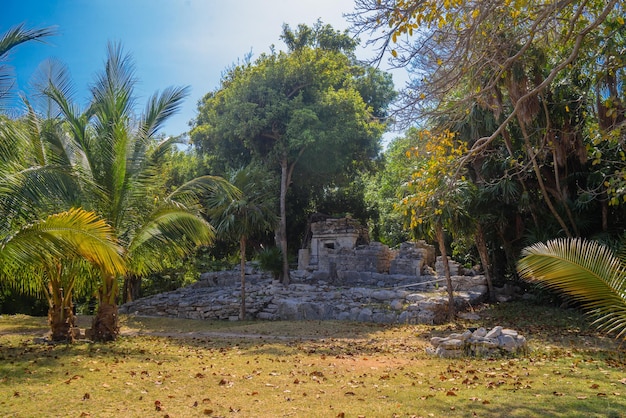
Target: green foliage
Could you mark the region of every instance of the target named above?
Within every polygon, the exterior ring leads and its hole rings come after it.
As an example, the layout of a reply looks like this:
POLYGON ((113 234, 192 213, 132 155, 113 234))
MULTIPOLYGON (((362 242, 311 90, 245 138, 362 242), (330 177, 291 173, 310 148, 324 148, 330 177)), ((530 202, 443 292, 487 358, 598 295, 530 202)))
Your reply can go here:
POLYGON ((47 314, 48 306, 47 302, 42 298, 35 295, 26 294, 11 287, 5 286, 0 283, 0 314, 22 314, 36 316, 44 316, 47 314))
POLYGON ((375 104, 378 114, 383 114, 386 107, 385 100, 391 97, 391 79, 380 75, 373 68, 367 71, 353 59, 354 40, 319 23, 313 29, 301 24, 295 32, 285 25, 282 35, 290 50, 261 55, 254 63, 245 63, 229 70, 224 76, 219 89, 206 95, 199 107, 199 115, 191 132, 191 140, 202 152, 217 155, 222 167, 238 167, 253 161, 263 164, 280 180, 280 220, 276 233, 284 256, 284 278, 288 281, 287 248, 287 193, 292 183, 298 180, 301 186, 324 188, 346 175, 346 167, 359 168, 378 153, 379 141, 385 127, 384 122, 374 117, 372 106, 362 98, 359 88, 378 100, 375 104))
POLYGON ((279 279, 282 272, 282 253, 279 247, 273 246, 264 248, 259 252, 257 253, 256 258, 258 262, 261 269, 265 271, 273 274, 275 280, 279 279))
POLYGON ((404 136, 396 138, 389 143, 382 157, 377 171, 366 178, 364 198, 369 210, 373 217, 370 223, 371 238, 393 247, 409 239, 411 234, 404 226, 404 217, 395 208, 400 194, 402 185, 412 174, 413 166, 407 152, 418 145, 418 129, 410 129, 404 136))
POLYGON ((601 329, 609 333, 615 333, 616 338, 623 337, 626 332, 626 267, 622 259, 618 258, 609 248, 592 241, 587 241, 580 239, 560 239, 550 241, 545 244, 539 243, 525 249, 518 264, 519 275, 528 281, 534 282, 563 293, 569 298, 580 303, 595 319, 594 323, 601 329))

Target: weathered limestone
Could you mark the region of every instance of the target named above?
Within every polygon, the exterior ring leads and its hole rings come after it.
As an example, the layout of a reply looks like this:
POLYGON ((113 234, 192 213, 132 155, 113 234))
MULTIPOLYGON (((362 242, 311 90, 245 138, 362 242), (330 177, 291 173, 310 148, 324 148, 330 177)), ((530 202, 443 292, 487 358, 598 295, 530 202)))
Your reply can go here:
MULTIPOLYGON (((250 264, 246 269, 246 304, 248 319, 285 320, 326 320, 330 319, 389 323, 432 324, 446 321, 448 299, 444 279, 436 276, 434 247, 423 241, 402 244, 398 250, 390 250, 387 246, 377 242, 370 243, 367 229, 351 218, 329 219, 321 216, 317 222, 312 223, 310 245, 299 253, 299 270, 291 272, 292 284, 285 286, 273 280, 269 275, 257 272, 250 264)), ((198 282, 185 288, 132 302, 119 308, 122 313, 138 313, 142 315, 167 316, 196 319, 237 319, 240 303, 240 272, 236 269, 232 271, 203 273, 198 282)), ((456 275, 452 278, 456 309, 461 310, 480 301, 486 295, 487 287, 483 276, 462 277, 456 275)), ((454 274, 462 270, 455 265, 454 274)))
POLYGON ((392 250, 387 246, 378 242, 370 242, 367 230, 355 220, 348 218, 335 219, 329 218, 311 224, 311 238, 306 248, 299 250, 298 266, 299 270, 317 271, 323 278, 333 283, 337 280, 341 281, 344 277, 367 272, 371 273, 407 276, 418 278, 422 275, 426 266, 435 266, 435 248, 424 241, 403 243, 398 250, 392 250))
POLYGON ((401 244, 399 250, 395 253, 393 258, 390 263, 389 273, 393 275, 411 275, 419 277, 424 273, 424 267, 433 265, 435 261, 435 251, 433 246, 428 244, 424 241, 406 242, 401 244))
MULTIPOLYGON (((248 319, 283 320, 345 320, 386 323, 432 324, 444 322, 446 318, 448 301, 444 286, 438 289, 431 287, 424 291, 424 286, 378 287, 381 277, 369 274, 358 280, 363 284, 350 287, 335 286, 324 280, 317 280, 312 273, 297 271, 293 274, 293 283, 287 286, 273 280, 269 275, 251 271, 246 275, 247 311, 248 319)), ((184 288, 131 302, 120 307, 120 313, 134 313, 151 316, 167 316, 194 319, 232 319, 238 316, 240 300, 239 271, 204 273, 198 282, 184 288)), ((459 310, 478 303, 484 296, 484 279, 477 275, 474 279, 476 285, 475 289, 467 287, 463 290, 455 292, 455 304, 459 310)), ((390 276, 400 283, 409 283, 405 276, 390 276)), ((420 280, 435 281, 436 277, 424 276, 420 280)))
POLYGON ((517 333, 517 331, 509 329, 504 329, 500 326, 497 326, 488 331, 483 327, 473 330, 468 330, 461 334, 453 333, 446 337, 432 337, 431 342, 432 348, 426 349, 431 354, 446 358, 458 358, 464 356, 489 357, 518 354, 527 352, 527 342, 525 338, 517 333))

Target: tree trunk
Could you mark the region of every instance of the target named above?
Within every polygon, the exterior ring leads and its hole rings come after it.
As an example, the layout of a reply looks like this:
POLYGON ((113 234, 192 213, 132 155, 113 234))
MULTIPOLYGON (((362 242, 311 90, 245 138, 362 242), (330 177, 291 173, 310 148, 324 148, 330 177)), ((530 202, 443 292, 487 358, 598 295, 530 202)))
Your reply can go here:
POLYGON ((243 321, 246 317, 246 301, 245 303, 246 295, 246 285, 245 274, 246 252, 246 237, 242 236, 240 239, 240 262, 241 294, 241 301, 239 319, 243 321))
POLYGON ((527 154, 531 160, 533 169, 535 173, 540 191, 548 208, 561 227, 568 238, 573 238, 570 230, 562 218, 556 210, 550 198, 545 186, 539 166, 536 159, 536 155, 532 148, 524 122, 518 117, 518 119, 524 142, 527 154))
POLYGON ((446 279, 447 291, 449 299, 448 302, 448 320, 452 322, 455 318, 456 309, 455 308, 454 297, 450 271, 445 244, 445 239, 444 235, 443 226, 440 221, 436 221, 435 228, 436 235, 442 258, 443 268, 444 266, 444 272, 446 279))
POLYGON ((495 301, 495 293, 491 277, 489 255, 483 228, 481 223, 478 221, 475 236, 476 244, 477 248, 480 258, 488 288, 488 296, 490 301, 495 301))
POLYGON ((71 300, 71 294, 64 294, 64 290, 61 288, 52 292, 56 293, 55 297, 50 301, 48 313, 48 320, 51 332, 51 341, 66 341, 71 342, 75 339, 72 330, 75 325, 75 317, 73 314, 73 306, 71 300))
POLYGON ((278 240, 279 248, 281 247, 283 264, 282 281, 284 285, 288 285, 290 282, 290 276, 288 259, 287 236, 286 231, 287 227, 286 220, 286 197, 289 184, 288 161, 286 157, 281 162, 281 176, 280 199, 280 216, 279 227, 277 236, 278 240))
POLYGON ((129 274, 124 277, 124 282, 122 296, 122 303, 125 303, 133 301, 141 297, 141 282, 142 278, 140 276, 133 274, 129 274))
POLYGON ((96 314, 94 318, 90 335, 93 340, 101 342, 113 341, 117 338, 119 331, 117 297, 117 279, 113 276, 105 276, 103 280, 102 286, 99 292, 99 305, 96 314))

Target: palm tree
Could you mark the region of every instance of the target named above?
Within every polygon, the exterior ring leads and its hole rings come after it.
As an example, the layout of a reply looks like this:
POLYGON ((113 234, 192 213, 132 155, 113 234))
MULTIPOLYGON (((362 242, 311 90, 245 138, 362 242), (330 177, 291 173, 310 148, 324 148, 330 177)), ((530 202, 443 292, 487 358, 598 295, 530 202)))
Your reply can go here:
POLYGON ((623 257, 616 256, 611 249, 596 242, 577 238, 573 239, 557 239, 543 243, 538 243, 525 248, 517 266, 519 274, 524 279, 564 293, 567 297, 579 302, 595 319, 594 324, 608 333, 617 333, 616 338, 626 335, 626 265, 623 257))
MULTIPOLYGON (((187 94, 187 88, 168 88, 150 97, 144 111, 138 118, 134 117, 134 72, 131 60, 118 44, 109 44, 105 68, 91 88, 91 102, 83 112, 71 100, 66 72, 58 72, 50 80, 44 93, 58 106, 72 145, 65 148, 73 153, 68 156, 81 181, 81 204, 94 210, 112 226, 120 243, 125 249, 125 258, 128 269, 126 279, 138 278, 162 269, 175 259, 190 253, 198 246, 210 244, 214 238, 214 228, 200 216, 199 195, 221 191, 232 192, 232 188, 221 178, 205 176, 194 179, 167 196, 162 191, 163 180, 159 177, 159 169, 164 156, 175 141, 174 137, 157 142, 155 136, 167 118, 176 112, 187 94)), ((91 332, 95 340, 106 341, 115 339, 118 332, 117 311, 118 277, 110 272, 103 275, 100 289, 98 293, 99 304, 91 332)))
POLYGON ((51 215, 45 219, 24 226, 14 233, 3 237, 0 243, 0 278, 14 286, 19 286, 33 292, 43 291, 49 304, 48 318, 51 329, 51 339, 56 341, 73 339, 72 328, 75 324, 72 307, 72 297, 74 288, 80 278, 92 273, 91 267, 95 267, 104 274, 124 274, 125 265, 122 255, 122 249, 116 244, 112 228, 94 214, 81 209, 72 209, 67 211, 51 215))
POLYGON ((239 240, 240 256, 241 294, 240 320, 244 320, 246 316, 246 306, 245 302, 246 294, 245 269, 247 240, 252 234, 272 230, 278 221, 275 211, 276 204, 273 191, 271 189, 271 180, 261 168, 255 165, 251 165, 232 172, 229 177, 229 182, 241 191, 240 197, 234 199, 223 194, 217 194, 207 201, 208 215, 215 226, 219 234, 227 238, 233 238, 239 240))
MULTIPOLYGON (((28 291, 43 292, 49 303, 49 320, 53 340, 72 339, 70 330, 74 323, 72 315, 72 296, 77 283, 97 266, 100 271, 124 272, 119 249, 114 241, 107 225, 90 213, 77 209, 66 211, 75 196, 72 177, 63 158, 60 132, 54 121, 41 121, 27 100, 23 100, 28 113, 17 121, 0 116, 0 209, 4 221, 0 226, 0 238, 1 281, 28 291), (43 221, 38 220, 52 213, 43 221), (79 268, 82 274, 76 274, 79 268)), ((8 66, 4 64, 11 50, 22 43, 34 40, 39 41, 55 33, 52 28, 28 29, 22 24, 9 29, 0 39, 0 108, 3 101, 9 97, 13 82, 8 66)))

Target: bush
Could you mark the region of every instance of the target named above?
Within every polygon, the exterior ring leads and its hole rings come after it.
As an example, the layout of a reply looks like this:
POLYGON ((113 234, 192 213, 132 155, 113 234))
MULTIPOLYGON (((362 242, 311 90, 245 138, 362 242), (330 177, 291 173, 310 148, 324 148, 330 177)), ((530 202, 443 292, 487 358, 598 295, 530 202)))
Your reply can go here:
POLYGON ((272 274, 275 280, 279 280, 282 273, 282 251, 277 247, 269 247, 264 249, 257 254, 256 259, 258 262, 261 269, 272 274))

